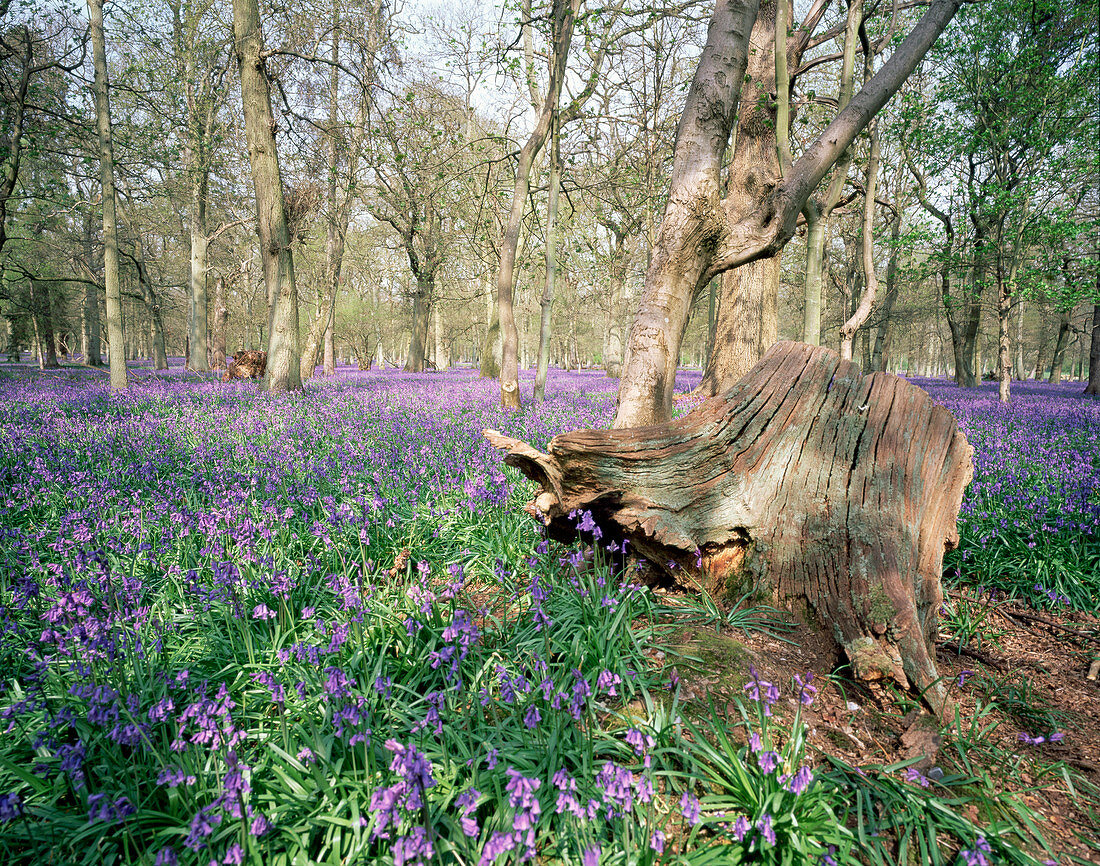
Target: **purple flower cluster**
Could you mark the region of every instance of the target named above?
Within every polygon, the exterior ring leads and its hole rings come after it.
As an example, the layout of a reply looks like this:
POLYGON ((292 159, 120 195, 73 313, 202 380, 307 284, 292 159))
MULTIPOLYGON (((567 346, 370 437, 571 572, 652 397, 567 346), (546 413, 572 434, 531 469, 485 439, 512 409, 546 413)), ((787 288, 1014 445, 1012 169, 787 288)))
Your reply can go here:
POLYGON ((375 822, 371 834, 373 838, 390 839, 390 827, 399 827, 405 815, 418 812, 425 807, 425 792, 437 783, 432 774, 432 764, 413 746, 406 746, 392 739, 386 741, 385 747, 394 754, 388 769, 399 777, 393 784, 379 788, 373 793, 370 803, 370 810, 375 814, 375 822))
POLYGON ((1019 732, 1018 739, 1022 742, 1028 745, 1041 745, 1045 743, 1056 743, 1062 741, 1066 735, 1062 732, 1055 732, 1045 736, 1032 736, 1026 732, 1019 732))

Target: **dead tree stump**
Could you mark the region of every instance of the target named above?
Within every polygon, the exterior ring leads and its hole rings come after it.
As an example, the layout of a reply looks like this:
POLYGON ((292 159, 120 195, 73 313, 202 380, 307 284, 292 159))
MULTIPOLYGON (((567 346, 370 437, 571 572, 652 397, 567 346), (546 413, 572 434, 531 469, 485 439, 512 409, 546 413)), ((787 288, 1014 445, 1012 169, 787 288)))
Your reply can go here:
POLYGON ((542 518, 552 536, 566 541, 576 537, 576 513, 588 510, 606 538, 624 539, 659 569, 696 576, 712 592, 739 592, 751 588, 818 623, 846 655, 858 677, 871 681, 889 678, 903 688, 915 687, 937 714, 944 715, 949 702, 935 665, 943 553, 958 543, 956 521, 964 490, 972 477, 972 449, 950 413, 919 388, 892 374, 862 375, 858 367, 828 349, 786 342, 777 344, 736 386, 672 423, 623 430, 581 430, 554 437, 547 453, 493 431, 484 431, 492 445, 507 452, 506 461, 540 484, 542 489, 528 510, 542 518))
POLYGON ((235 353, 229 360, 221 378, 223 382, 229 382, 237 378, 247 379, 262 378, 266 369, 267 353, 262 351, 252 350, 242 350, 235 353))

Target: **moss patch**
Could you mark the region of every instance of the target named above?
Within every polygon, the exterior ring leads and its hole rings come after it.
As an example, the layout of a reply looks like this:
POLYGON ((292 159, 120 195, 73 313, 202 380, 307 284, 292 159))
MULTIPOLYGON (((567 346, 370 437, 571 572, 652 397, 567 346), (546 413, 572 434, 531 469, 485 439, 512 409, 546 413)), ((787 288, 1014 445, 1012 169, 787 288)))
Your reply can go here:
POLYGON ((708 688, 730 695, 740 693, 748 679, 748 667, 755 661, 755 655, 738 639, 729 635, 718 634, 708 629, 690 628, 679 634, 679 641, 670 648, 685 658, 677 662, 681 677, 690 681, 707 680, 708 688))

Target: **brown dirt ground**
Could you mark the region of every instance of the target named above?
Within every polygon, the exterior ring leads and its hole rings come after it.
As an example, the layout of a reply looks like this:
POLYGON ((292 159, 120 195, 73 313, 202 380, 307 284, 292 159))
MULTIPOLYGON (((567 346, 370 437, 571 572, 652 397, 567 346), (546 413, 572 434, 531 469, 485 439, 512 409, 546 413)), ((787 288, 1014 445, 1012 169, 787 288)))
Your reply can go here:
MULTIPOLYGON (((946 633, 938 645, 939 672, 952 683, 950 692, 958 707, 957 723, 965 733, 975 723, 984 733, 966 746, 970 759, 987 772, 998 789, 1016 796, 1042 818, 1040 830, 1058 854, 1057 863, 1100 863, 1100 682, 1086 679, 1093 660, 1100 659, 1100 618, 1073 611, 1045 612, 1002 601, 987 620, 984 633, 967 641, 961 655, 946 633), (1019 735, 1048 736, 1056 730, 1065 733, 1062 741, 1029 746, 1019 735)), ((886 765, 930 751, 933 756, 917 767, 939 763, 948 773, 958 764, 957 749, 951 746, 952 730, 945 730, 938 752, 902 738, 918 716, 910 697, 882 688, 869 688, 845 678, 843 669, 837 672, 833 650, 810 627, 787 620, 786 629, 770 633, 734 631, 720 637, 712 630, 688 625, 674 633, 677 651, 710 662, 704 666, 681 666, 681 696, 687 701, 726 703, 731 719, 740 718, 732 698, 742 696, 749 663, 754 664, 763 679, 789 685, 794 675, 813 671, 820 690, 814 706, 802 716, 809 725, 809 741, 814 751, 838 757, 853 766, 886 765)), ((657 589, 663 601, 675 606, 680 591, 657 589)), ((925 713, 924 726, 934 718, 925 713)))

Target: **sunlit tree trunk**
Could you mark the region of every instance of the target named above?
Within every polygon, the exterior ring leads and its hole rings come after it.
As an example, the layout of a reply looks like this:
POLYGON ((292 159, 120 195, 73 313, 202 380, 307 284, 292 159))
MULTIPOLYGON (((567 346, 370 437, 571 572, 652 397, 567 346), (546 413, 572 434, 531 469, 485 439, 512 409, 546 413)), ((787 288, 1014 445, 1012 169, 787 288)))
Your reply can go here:
POLYGON ((233 0, 235 50, 240 71, 246 135, 257 203, 261 258, 269 296, 272 300, 268 329, 267 358, 264 387, 273 392, 301 389, 300 371, 298 302, 290 240, 283 195, 283 190, 274 135, 275 121, 271 108, 270 87, 263 64, 261 23, 257 0, 233 0))
POLYGON ((94 83, 96 114, 100 159, 100 178, 102 194, 104 246, 104 281, 106 289, 106 310, 110 382, 112 389, 124 389, 128 387, 128 375, 125 363, 121 294, 119 279, 119 266, 113 148, 108 94, 107 67, 103 26, 102 0, 88 0, 89 20, 94 69, 94 83))
POLYGON ((207 264, 209 240, 207 234, 207 197, 209 181, 209 169, 198 164, 202 159, 201 155, 192 155, 191 185, 190 240, 190 310, 189 333, 190 356, 188 368, 197 371, 208 371, 210 367, 208 357, 208 329, 207 264))

